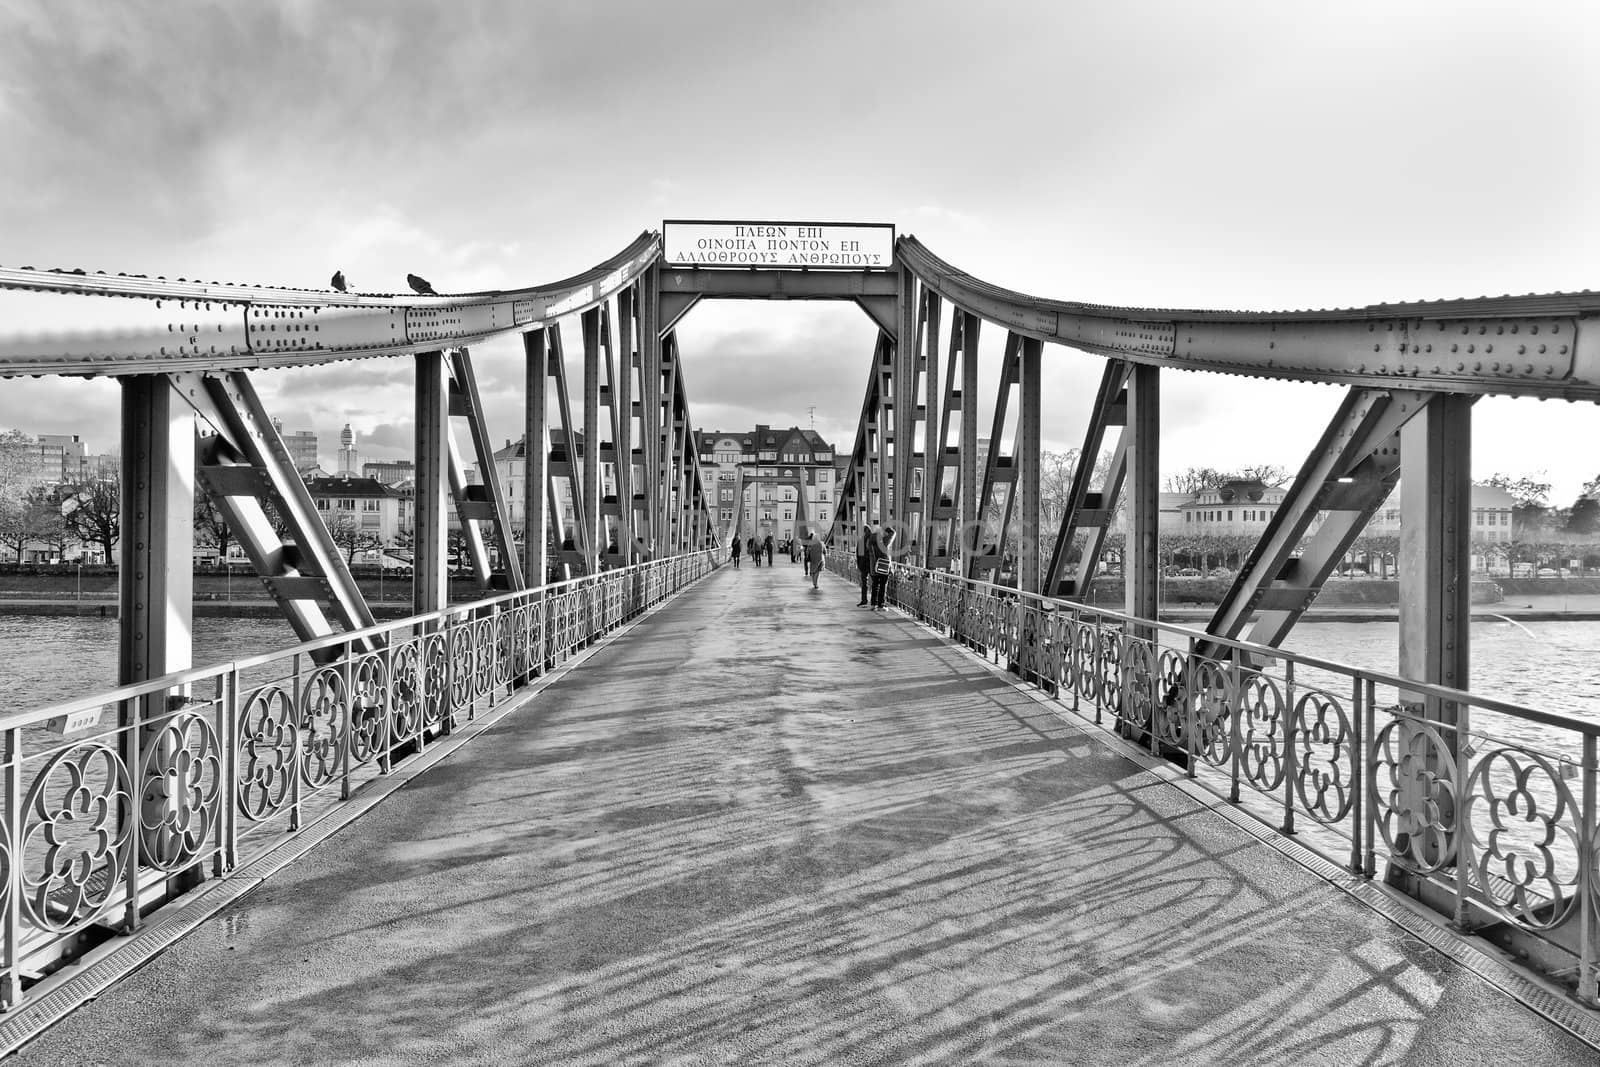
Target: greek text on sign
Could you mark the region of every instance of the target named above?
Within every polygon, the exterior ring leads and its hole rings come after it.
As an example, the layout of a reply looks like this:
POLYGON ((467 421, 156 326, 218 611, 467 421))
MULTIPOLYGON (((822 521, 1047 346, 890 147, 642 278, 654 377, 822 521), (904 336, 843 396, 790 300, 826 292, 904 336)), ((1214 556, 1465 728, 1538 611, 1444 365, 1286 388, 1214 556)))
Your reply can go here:
POLYGON ((666 221, 663 225, 664 262, 674 266, 721 266, 791 268, 890 269, 893 265, 894 226, 880 224, 682 222, 666 221))

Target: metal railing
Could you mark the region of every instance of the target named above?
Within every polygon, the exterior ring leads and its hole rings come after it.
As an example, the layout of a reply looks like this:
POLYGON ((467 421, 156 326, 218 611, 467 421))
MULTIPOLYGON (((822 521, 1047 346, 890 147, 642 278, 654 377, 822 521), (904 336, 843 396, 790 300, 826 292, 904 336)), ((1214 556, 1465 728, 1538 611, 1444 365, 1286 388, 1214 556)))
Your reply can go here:
POLYGON ((23 1000, 25 986, 109 935, 136 932, 154 907, 269 850, 352 797, 353 791, 499 703, 601 635, 716 569, 711 553, 698 552, 505 595, 306 643, 278 652, 173 674, 3 719, 5 792, 0 832, 0 919, 0 998, 8 1009, 23 1000))
MULTIPOLYGON (((1072 709, 1186 768, 1184 773, 1361 878, 1395 877, 1457 925, 1523 950, 1536 940, 1545 968, 1594 1006, 1600 929, 1600 841, 1597 837, 1597 744, 1600 722, 1539 710, 1243 641, 1216 638, 1195 630, 897 563, 888 584, 888 601, 1029 679, 1072 709)), ((854 556, 834 551, 829 566, 846 579, 857 580, 854 556)))

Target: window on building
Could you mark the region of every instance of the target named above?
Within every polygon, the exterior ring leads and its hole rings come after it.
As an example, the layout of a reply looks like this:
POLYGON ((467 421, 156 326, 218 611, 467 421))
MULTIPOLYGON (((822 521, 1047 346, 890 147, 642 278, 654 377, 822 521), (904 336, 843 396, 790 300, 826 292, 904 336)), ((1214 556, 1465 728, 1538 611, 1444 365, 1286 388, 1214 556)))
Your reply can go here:
POLYGON ((826 470, 818 470, 816 474, 815 480, 818 485, 822 485, 829 484, 831 472, 826 470))
POLYGON ((1227 521, 1232 522, 1234 513, 1232 509, 1228 509, 1227 514, 1227 521))
POLYGON ((367 499, 363 501, 363 512, 375 512, 379 511, 379 501, 375 499, 367 499))
POLYGON ((349 511, 355 510, 355 502, 353 498, 341 498, 338 505, 340 510, 349 511))
POLYGON ((318 510, 323 511, 329 511, 330 501, 326 498, 317 498, 316 503, 318 510))

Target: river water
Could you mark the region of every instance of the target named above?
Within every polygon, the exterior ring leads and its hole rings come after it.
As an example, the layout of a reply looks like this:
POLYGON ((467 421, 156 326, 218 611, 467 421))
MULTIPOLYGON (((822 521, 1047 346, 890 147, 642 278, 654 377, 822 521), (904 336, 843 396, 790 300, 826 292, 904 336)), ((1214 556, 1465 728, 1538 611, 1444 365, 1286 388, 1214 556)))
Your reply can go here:
MULTIPOLYGON (((1523 705, 1600 719, 1600 621, 1482 621, 1472 623, 1471 671, 1473 692, 1523 705)), ((4 650, 0 714, 22 711, 115 686, 118 629, 116 619, 85 616, 7 616, 0 616, 0 650, 4 650)), ((1398 659, 1397 626, 1392 622, 1334 623, 1302 623, 1285 644, 1291 650, 1374 670, 1394 671, 1398 659)), ((205 665, 283 648, 294 643, 293 633, 281 618, 195 618, 195 665, 205 665)))

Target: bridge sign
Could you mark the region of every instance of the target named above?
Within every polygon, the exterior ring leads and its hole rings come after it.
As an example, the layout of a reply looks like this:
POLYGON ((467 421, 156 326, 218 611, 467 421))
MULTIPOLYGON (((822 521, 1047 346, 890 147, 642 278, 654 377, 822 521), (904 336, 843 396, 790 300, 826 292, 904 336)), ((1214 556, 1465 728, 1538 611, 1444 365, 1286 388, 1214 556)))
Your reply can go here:
POLYGON ((708 266, 887 270, 893 268, 894 226, 889 224, 762 222, 723 222, 692 220, 668 220, 663 223, 663 261, 670 266, 708 266))

